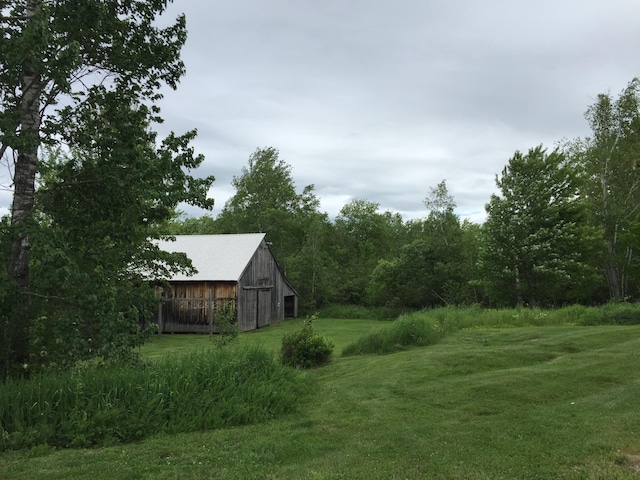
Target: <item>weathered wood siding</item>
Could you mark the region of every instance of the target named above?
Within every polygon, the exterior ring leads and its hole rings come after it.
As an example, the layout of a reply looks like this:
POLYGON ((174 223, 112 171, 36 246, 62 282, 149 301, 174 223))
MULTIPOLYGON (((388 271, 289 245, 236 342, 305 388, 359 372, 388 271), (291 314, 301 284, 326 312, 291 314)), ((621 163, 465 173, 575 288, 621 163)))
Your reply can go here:
POLYGON ((238 320, 242 331, 252 330, 283 321, 285 317, 285 312, 292 317, 297 316, 297 294, 286 280, 267 242, 263 241, 247 266, 238 284, 238 320), (285 303, 285 297, 289 300, 285 303))
POLYGON ((218 282, 207 281, 203 282, 171 282, 170 298, 207 298, 211 289, 214 298, 237 298, 237 286, 236 282, 218 282))
POLYGON ((164 294, 166 300, 162 307, 162 331, 166 333, 209 333, 218 331, 217 326, 218 310, 230 307, 236 309, 237 295, 237 284, 233 282, 186 282, 173 282, 164 294), (212 329, 209 321, 213 321, 213 329, 212 329), (210 307, 213 311, 209 312, 210 307))

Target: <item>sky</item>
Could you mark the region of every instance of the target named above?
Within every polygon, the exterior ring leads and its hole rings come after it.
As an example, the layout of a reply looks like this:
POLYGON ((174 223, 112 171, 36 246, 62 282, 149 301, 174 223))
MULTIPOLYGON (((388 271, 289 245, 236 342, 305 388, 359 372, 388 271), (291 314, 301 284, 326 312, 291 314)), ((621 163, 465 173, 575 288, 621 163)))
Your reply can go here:
MULTIPOLYGON (((524 151, 541 144, 552 150, 558 141, 590 134, 584 113, 600 92, 617 95, 640 71, 640 1, 632 0, 174 0, 162 19, 167 22, 182 12, 186 15, 189 36, 182 55, 187 71, 176 91, 166 89, 160 105, 165 122, 156 127, 161 135, 199 130, 193 147, 207 158, 195 175, 217 177, 210 194, 217 202, 212 215, 217 215, 235 191, 231 184, 257 148, 275 147, 290 168, 298 192, 313 183, 323 211, 334 218, 348 201, 360 199, 378 203, 381 209, 401 213, 406 220, 428 216, 423 201, 432 188, 445 179, 460 216, 481 223, 485 217, 484 206, 496 191, 495 180, 516 150, 524 151)), ((207 212, 184 207, 186 214, 198 216, 207 212)))

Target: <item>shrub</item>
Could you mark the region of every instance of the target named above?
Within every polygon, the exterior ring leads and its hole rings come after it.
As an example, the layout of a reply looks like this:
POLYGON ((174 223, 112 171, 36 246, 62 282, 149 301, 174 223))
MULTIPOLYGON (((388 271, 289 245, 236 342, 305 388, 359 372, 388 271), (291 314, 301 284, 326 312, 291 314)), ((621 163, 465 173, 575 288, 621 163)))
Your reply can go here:
POLYGON ((323 335, 314 333, 313 326, 313 322, 317 316, 315 314, 305 320, 301 328, 290 334, 285 334, 282 340, 281 355, 282 364, 298 368, 313 368, 328 363, 334 348, 334 344, 323 335))

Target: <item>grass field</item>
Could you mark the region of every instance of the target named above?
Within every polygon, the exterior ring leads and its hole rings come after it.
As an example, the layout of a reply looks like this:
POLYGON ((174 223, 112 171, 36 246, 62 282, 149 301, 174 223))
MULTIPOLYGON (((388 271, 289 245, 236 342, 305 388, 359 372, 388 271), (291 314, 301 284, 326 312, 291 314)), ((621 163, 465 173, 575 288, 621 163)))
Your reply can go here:
MULTIPOLYGON (((316 331, 330 337, 336 345, 336 354, 330 365, 309 372, 314 390, 298 411, 261 424, 152 438, 142 442, 105 448, 55 450, 46 446, 0 454, 0 479, 207 479, 640 479, 640 326, 525 326, 513 328, 470 328, 451 333, 438 344, 385 355, 340 356, 340 350, 364 334, 389 325, 381 321, 317 319, 316 331)), ((158 359, 170 352, 175 355, 214 346, 208 336, 166 335, 143 347, 145 357, 158 359)), ((277 353, 282 335, 295 329, 300 322, 289 322, 239 337, 242 345, 258 344, 277 353)))

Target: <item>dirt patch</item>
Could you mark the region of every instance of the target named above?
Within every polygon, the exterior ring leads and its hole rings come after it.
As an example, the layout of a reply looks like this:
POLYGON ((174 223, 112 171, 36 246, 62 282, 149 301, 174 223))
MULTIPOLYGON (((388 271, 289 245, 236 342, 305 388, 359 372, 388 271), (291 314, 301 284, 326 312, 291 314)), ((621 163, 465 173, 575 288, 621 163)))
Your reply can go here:
POLYGON ((635 453, 637 454, 627 454, 624 456, 626 461, 625 464, 627 467, 637 471, 640 471, 640 453, 635 453))

